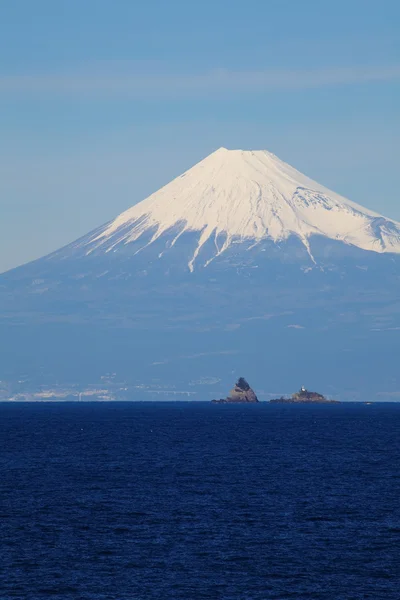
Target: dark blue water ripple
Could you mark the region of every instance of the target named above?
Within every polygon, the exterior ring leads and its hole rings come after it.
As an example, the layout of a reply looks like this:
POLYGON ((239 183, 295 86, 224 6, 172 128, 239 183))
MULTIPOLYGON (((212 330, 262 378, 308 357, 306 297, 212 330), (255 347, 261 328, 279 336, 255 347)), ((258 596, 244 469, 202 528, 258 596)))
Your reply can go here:
POLYGON ((280 406, 215 406, 203 404, 0 404, 1 467, 0 530, 0 599, 164 600, 168 599, 275 600, 398 600, 400 596, 399 560, 400 552, 400 405, 280 406))

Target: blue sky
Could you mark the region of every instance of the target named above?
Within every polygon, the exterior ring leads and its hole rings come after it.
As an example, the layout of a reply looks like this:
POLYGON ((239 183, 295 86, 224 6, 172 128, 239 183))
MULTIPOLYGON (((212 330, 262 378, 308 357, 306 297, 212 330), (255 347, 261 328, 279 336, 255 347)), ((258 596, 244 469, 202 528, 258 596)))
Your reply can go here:
POLYGON ((200 3, 177 0, 84 0, 16 0, 0 3, 0 271, 45 254, 98 226, 141 199, 220 146, 250 149, 268 149, 320 182, 359 203, 400 220, 399 168, 400 110, 400 3, 396 0, 317 0, 204 0, 200 3))

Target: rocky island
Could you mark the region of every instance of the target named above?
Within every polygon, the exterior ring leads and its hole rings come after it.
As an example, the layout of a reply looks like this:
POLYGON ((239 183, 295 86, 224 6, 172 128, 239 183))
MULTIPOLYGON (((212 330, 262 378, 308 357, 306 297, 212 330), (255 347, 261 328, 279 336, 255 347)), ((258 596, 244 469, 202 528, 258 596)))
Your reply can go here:
POLYGON ((236 383, 233 389, 230 391, 229 396, 223 399, 216 400, 212 400, 213 403, 223 404, 232 403, 258 403, 259 401, 255 393, 246 380, 241 376, 236 383))
POLYGON ((291 403, 289 404, 302 403, 339 403, 339 401, 334 400, 330 400, 326 398, 321 394, 314 392, 308 391, 303 385, 299 391, 293 394, 292 394, 290 398, 283 397, 275 399, 270 400, 270 403, 291 403))

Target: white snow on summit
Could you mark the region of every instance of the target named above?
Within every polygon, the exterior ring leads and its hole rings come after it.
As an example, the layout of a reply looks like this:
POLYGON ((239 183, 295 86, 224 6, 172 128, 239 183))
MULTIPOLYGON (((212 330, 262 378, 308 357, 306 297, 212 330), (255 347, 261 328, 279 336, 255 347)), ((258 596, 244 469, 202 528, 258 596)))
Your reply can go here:
POLYGON ((151 230, 153 234, 147 246, 173 227, 177 232, 172 244, 186 231, 199 231, 198 245, 189 262, 189 268, 193 270, 196 259, 202 246, 211 238, 215 239, 216 257, 237 241, 252 240, 256 244, 267 237, 277 242, 294 235, 301 239, 310 253, 309 239, 312 235, 317 234, 371 251, 400 253, 400 223, 385 218, 331 191, 305 176, 267 151, 246 151, 221 148, 141 202, 121 214, 98 235, 90 240, 89 252, 100 249, 111 252, 118 244, 126 244, 139 239, 142 234, 151 230), (219 234, 224 234, 222 246, 217 243, 219 234))

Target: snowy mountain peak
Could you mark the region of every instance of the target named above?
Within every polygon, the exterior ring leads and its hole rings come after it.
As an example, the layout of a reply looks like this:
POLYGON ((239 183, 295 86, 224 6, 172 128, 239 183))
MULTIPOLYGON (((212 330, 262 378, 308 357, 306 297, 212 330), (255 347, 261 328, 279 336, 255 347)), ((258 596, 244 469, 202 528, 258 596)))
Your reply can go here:
POLYGON ((400 253, 400 224, 362 207, 320 185, 267 151, 229 150, 221 147, 193 167, 141 202, 124 212, 95 235, 83 241, 87 248, 88 255, 94 251, 114 251, 121 244, 125 245, 140 239, 143 234, 151 232, 150 244, 168 231, 176 231, 171 247, 185 231, 198 232, 198 244, 188 263, 190 270, 194 269, 201 249, 211 237, 215 242, 215 257, 221 254, 234 242, 249 240, 256 244, 264 239, 271 239, 276 242, 295 236, 301 239, 311 255, 309 241, 311 236, 320 235, 371 251, 400 253))

